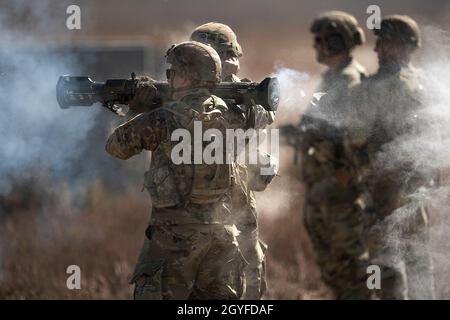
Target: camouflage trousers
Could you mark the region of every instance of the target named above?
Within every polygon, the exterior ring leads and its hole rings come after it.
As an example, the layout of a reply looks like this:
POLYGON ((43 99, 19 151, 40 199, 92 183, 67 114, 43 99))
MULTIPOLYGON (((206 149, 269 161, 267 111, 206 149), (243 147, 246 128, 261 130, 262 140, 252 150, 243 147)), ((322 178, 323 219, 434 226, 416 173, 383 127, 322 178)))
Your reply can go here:
POLYGON ((241 254, 236 240, 237 230, 234 225, 212 224, 187 224, 166 226, 152 225, 147 229, 145 242, 139 257, 131 283, 135 283, 134 299, 240 299, 243 291, 243 269, 245 262, 241 254))
POLYGON ((247 262, 247 264, 244 269, 245 285, 245 290, 243 299, 248 300, 259 300, 266 291, 266 285, 265 272, 266 268, 265 261, 265 253, 267 249, 267 245, 259 239, 258 230, 257 225, 253 224, 248 225, 239 225, 239 230, 240 232, 237 238, 240 248, 244 257, 247 262))
MULTIPOLYGON (((429 233, 428 214, 424 206, 412 202, 402 207, 397 209, 388 216, 370 223, 367 233, 367 240, 370 256, 370 264, 379 266, 381 273, 381 288, 374 292, 374 298, 393 300, 420 299, 435 299, 434 286, 433 266, 429 248, 430 237, 429 233)), ((368 212, 367 220, 371 220, 375 214, 368 212)))
POLYGON ((232 204, 232 208, 233 221, 239 230, 239 234, 237 238, 238 244, 247 263, 244 269, 245 285, 245 289, 243 299, 248 300, 260 300, 266 290, 265 261, 265 253, 267 249, 267 245, 259 239, 258 222, 258 213, 256 207, 256 201, 254 193, 249 188, 246 182, 248 180, 246 167, 238 166, 240 172, 238 176, 240 183, 233 189, 231 194, 232 204))
POLYGON ((331 202, 329 198, 321 202, 316 195, 312 196, 307 189, 304 213, 304 222, 315 251, 317 264, 321 272, 322 280, 332 291, 336 299, 370 299, 370 293, 366 284, 367 276, 366 271, 368 259, 368 255, 363 236, 362 211, 350 201, 343 203, 338 200, 331 202))

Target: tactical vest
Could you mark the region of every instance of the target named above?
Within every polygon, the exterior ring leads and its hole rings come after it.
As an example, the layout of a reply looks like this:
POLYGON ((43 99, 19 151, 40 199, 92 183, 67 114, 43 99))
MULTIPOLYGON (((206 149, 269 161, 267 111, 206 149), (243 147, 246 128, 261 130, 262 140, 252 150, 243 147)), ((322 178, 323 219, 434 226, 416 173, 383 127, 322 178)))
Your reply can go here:
MULTIPOLYGON (((190 203, 199 205, 215 203, 221 201, 230 190, 234 182, 234 168, 226 158, 226 129, 230 127, 222 114, 227 110, 227 106, 220 98, 213 96, 197 96, 192 99, 188 98, 168 104, 160 109, 172 115, 169 135, 176 129, 185 129, 190 135, 190 163, 175 164, 172 160, 172 148, 181 141, 171 141, 170 136, 163 141, 153 153, 150 169, 145 175, 145 186, 149 192, 152 199, 152 205, 156 208, 179 206, 186 206, 190 203), (202 157, 201 163, 194 163, 194 140, 202 140, 204 132, 209 129, 214 129, 216 133, 215 137, 222 146, 222 163, 207 164, 202 157), (201 136, 195 136, 194 127, 195 120, 202 125, 201 136)), ((202 156, 205 148, 210 142, 201 142, 201 148, 202 156)))

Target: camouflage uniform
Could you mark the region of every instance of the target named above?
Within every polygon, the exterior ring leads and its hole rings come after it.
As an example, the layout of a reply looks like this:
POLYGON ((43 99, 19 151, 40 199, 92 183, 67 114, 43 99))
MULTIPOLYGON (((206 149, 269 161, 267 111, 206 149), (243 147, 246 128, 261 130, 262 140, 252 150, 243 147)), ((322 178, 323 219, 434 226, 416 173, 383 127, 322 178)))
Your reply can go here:
MULTIPOLYGON (((412 196, 422 187, 435 183, 436 174, 427 166, 418 166, 411 160, 415 137, 419 137, 431 129, 429 117, 424 117, 422 101, 423 97, 421 73, 407 61, 402 62, 386 61, 381 63, 378 72, 363 83, 360 102, 362 107, 361 122, 365 128, 366 139, 356 138, 364 147, 362 165, 359 170, 363 178, 363 182, 369 189, 371 200, 365 214, 366 233, 371 263, 381 267, 381 291, 375 293, 381 299, 434 299, 434 284, 431 258, 428 248, 429 237, 428 216, 425 203, 412 196)), ((420 36, 418 26, 411 18, 404 16, 389 16, 382 20, 381 29, 375 32, 380 41, 393 41, 398 44, 412 46, 412 50, 420 46, 420 36)))
POLYGON ((326 32, 325 41, 332 41, 327 45, 329 51, 335 54, 348 49, 348 60, 336 69, 329 69, 324 75, 318 91, 326 93, 320 100, 312 103, 303 116, 300 125, 301 136, 302 176, 305 187, 304 223, 311 239, 324 283, 328 285, 338 299, 362 299, 369 298, 366 282, 366 273, 367 251, 363 241, 363 226, 360 208, 355 201, 359 194, 357 179, 346 145, 347 131, 354 115, 350 101, 353 90, 365 76, 365 69, 351 57, 350 52, 355 45, 362 44, 363 36, 355 18, 343 12, 329 12, 320 17, 312 24, 311 31, 315 34, 326 32))
MULTIPOLYGON (((235 223, 240 232, 237 239, 241 250, 248 264, 244 269, 245 279, 245 290, 244 299, 251 300, 260 299, 266 290, 266 280, 265 275, 266 265, 265 254, 267 250, 267 245, 259 238, 258 219, 258 213, 256 207, 256 202, 254 191, 263 191, 273 178, 273 176, 260 176, 259 172, 253 172, 249 170, 249 166, 243 163, 236 163, 237 168, 242 184, 235 187, 232 192, 232 209, 235 223), (258 189, 252 181, 252 174, 258 181, 265 180, 258 185, 264 185, 258 189)), ((257 105, 250 107, 244 117, 245 121, 239 121, 235 115, 230 115, 234 120, 229 120, 236 129, 242 128, 249 129, 247 128, 261 129, 273 122, 273 116, 261 106, 257 105)), ((235 75, 231 78, 224 81, 241 81, 235 75)))
POLYGON ((116 128, 107 141, 106 149, 108 153, 121 159, 126 159, 145 150, 152 150, 152 160, 150 169, 145 175, 145 185, 152 199, 152 212, 149 226, 146 231, 146 239, 131 282, 135 284, 134 299, 239 299, 242 294, 242 270, 244 261, 237 244, 236 238, 238 231, 231 221, 229 194, 236 179, 234 166, 226 164, 175 164, 172 160, 171 151, 177 142, 171 141, 171 135, 176 129, 183 128, 192 133, 193 120, 201 121, 203 125, 224 131, 229 126, 223 116, 227 109, 225 102, 219 98, 211 95, 207 89, 201 88, 207 83, 217 83, 220 78, 221 64, 216 52, 208 46, 194 42, 186 42, 169 49, 167 60, 177 72, 184 72, 199 82, 199 88, 177 92, 183 97, 151 112, 142 113, 116 128))
MULTIPOLYGON (((267 245, 259 239, 258 222, 258 214, 256 208, 256 200, 253 191, 263 191, 274 176, 262 177, 257 174, 259 180, 265 180, 259 184, 265 186, 258 190, 254 188, 250 182, 249 171, 247 165, 242 163, 236 163, 241 183, 236 185, 232 193, 232 210, 236 225, 240 232, 238 238, 239 245, 248 264, 245 268, 245 292, 244 299, 260 299, 266 290, 265 271, 265 253, 267 249, 267 245)), ((210 45, 218 52, 223 64, 227 57, 236 58, 242 56, 242 49, 237 40, 235 33, 226 25, 219 23, 212 22, 197 27, 191 35, 191 40, 202 42, 210 45)), ((230 105, 230 108, 236 108, 228 113, 228 120, 234 129, 263 129, 274 121, 274 113, 266 111, 263 107, 258 105, 246 106, 240 110, 234 105, 230 105)), ((222 79, 227 82, 237 82, 241 81, 234 73, 222 79)))

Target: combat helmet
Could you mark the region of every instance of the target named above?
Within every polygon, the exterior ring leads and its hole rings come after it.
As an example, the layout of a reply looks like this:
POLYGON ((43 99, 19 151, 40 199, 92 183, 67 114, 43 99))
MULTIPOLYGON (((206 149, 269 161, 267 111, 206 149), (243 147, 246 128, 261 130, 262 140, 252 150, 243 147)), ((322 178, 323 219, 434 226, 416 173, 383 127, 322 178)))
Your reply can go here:
POLYGON ((195 29, 191 35, 190 40, 196 41, 210 45, 218 52, 221 57, 225 57, 225 54, 229 54, 236 57, 241 57, 243 53, 240 45, 237 40, 237 37, 233 30, 227 25, 220 23, 214 22, 210 22, 199 26, 195 29))
POLYGON ((391 15, 385 17, 382 19, 380 29, 374 29, 374 34, 384 40, 401 42, 399 43, 410 45, 414 48, 419 48, 421 45, 421 37, 420 30, 417 24, 411 17, 404 15, 391 15))
POLYGON ((215 50, 211 47, 202 43, 194 41, 187 41, 173 46, 166 52, 166 59, 167 63, 171 64, 173 69, 177 72, 181 72, 187 75, 199 84, 209 86, 219 83, 221 78, 221 71, 222 67, 220 58, 215 50))
POLYGON ((314 20, 310 28, 310 31, 315 34, 325 31, 328 37, 329 41, 328 45, 330 46, 332 51, 339 52, 345 50, 352 50, 355 46, 364 44, 365 38, 364 32, 360 26, 359 28, 358 22, 354 16, 342 11, 330 11, 322 14, 314 20), (340 38, 344 41, 341 45, 335 38, 340 38))

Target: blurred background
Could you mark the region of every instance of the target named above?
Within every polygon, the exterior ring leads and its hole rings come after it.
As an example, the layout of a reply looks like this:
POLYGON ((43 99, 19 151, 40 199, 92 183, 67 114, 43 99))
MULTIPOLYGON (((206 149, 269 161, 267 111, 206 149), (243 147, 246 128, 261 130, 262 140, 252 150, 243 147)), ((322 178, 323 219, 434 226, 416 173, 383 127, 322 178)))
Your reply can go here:
MULTIPOLYGON (((240 76, 259 81, 270 74, 282 77, 283 103, 280 107, 274 127, 298 121, 324 70, 315 60, 309 26, 315 16, 324 11, 335 9, 347 11, 356 16, 366 32, 368 42, 356 51, 355 56, 373 73, 377 67, 371 31, 366 28, 367 8, 374 1, 358 0, 338 1, 274 0, 131 0, 59 1, 55 0, 27 1, 0 0, 0 132, 3 142, 0 147, 0 299, 91 299, 131 299, 132 287, 128 284, 143 238, 152 205, 146 192, 142 192, 143 174, 149 164, 150 154, 144 153, 126 162, 111 158, 104 150, 106 136, 120 121, 114 114, 99 107, 60 110, 56 102, 54 90, 59 74, 88 75, 94 80, 104 81, 109 78, 128 78, 132 72, 162 79, 165 69, 164 54, 171 45, 186 40, 197 25, 212 21, 230 24, 243 48, 240 76), (66 286, 66 267, 73 264, 80 266, 82 275, 81 290, 68 290, 66 286), (81 30, 69 30, 66 26, 67 6, 77 4, 81 10, 81 30)), ((265 299, 314 299, 331 298, 328 290, 320 281, 312 249, 302 223, 302 186, 299 180, 299 167, 293 163, 293 150, 282 146, 280 155, 281 175, 264 193, 258 195, 261 237, 269 246, 267 266, 269 288, 265 299)), ((383 15, 397 13, 410 15, 428 30, 448 30, 450 23, 450 0, 397 0, 393 1, 377 1, 383 15)), ((437 265, 439 298, 450 298, 448 266, 446 254, 449 245, 445 242, 440 244, 438 254, 446 256, 437 265)), ((425 45, 432 41, 425 38, 425 45)))

